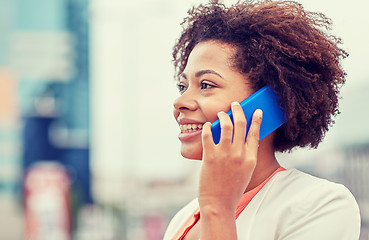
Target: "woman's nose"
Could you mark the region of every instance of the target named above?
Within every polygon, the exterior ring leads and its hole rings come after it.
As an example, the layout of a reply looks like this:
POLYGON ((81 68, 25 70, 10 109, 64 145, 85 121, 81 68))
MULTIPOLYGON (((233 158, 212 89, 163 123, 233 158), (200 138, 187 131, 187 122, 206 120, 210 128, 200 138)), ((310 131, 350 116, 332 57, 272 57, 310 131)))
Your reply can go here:
POLYGON ((173 105, 174 105, 175 110, 179 111, 188 110, 195 110, 197 107, 197 103, 193 95, 190 91, 190 89, 187 89, 186 91, 175 100, 173 105))

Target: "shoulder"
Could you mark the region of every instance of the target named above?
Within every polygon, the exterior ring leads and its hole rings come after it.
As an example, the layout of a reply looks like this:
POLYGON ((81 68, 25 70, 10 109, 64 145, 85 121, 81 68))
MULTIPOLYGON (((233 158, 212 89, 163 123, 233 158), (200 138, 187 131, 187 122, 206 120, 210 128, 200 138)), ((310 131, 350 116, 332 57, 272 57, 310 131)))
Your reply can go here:
POLYGON ((301 204, 297 204, 298 207, 304 208, 309 201, 314 202, 314 201, 323 202, 327 201, 330 202, 333 200, 339 200, 346 203, 358 207, 355 199, 351 193, 344 185, 336 183, 307 174, 295 169, 290 169, 285 171, 281 172, 276 176, 274 186, 272 191, 277 191, 284 196, 286 196, 293 201, 304 203, 304 206, 299 206, 301 204))
POLYGON ((179 211, 177 212, 170 222, 166 230, 163 240, 171 239, 180 229, 186 222, 194 213, 198 208, 198 200, 199 199, 195 198, 186 205, 179 211))
POLYGON ((301 239, 297 237, 299 233, 303 235, 304 230, 309 237, 319 239, 358 239, 360 230, 360 218, 359 209, 356 201, 352 194, 344 185, 331 182, 302 172, 295 169, 290 169, 277 174, 274 180, 265 193, 265 199, 269 199, 269 203, 275 208, 280 208, 278 219, 279 225, 284 231, 280 232, 281 236, 285 236, 280 239, 289 239, 288 236, 292 239, 301 239))

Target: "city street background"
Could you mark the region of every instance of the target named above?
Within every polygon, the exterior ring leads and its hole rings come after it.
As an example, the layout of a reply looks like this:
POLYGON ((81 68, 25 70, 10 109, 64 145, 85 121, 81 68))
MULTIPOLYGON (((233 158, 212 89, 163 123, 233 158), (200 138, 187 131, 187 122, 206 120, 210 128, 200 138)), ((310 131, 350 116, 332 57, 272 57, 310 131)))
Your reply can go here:
MULTIPOLYGON (((183 159, 179 152, 178 127, 172 115, 173 101, 177 96, 171 53, 173 45, 181 30, 180 24, 191 6, 208 1, 200 0, 0 0, 0 239, 9 240, 27 239, 48 240, 159 240, 172 216, 185 204, 196 196, 200 162, 183 159)), ((341 90, 340 113, 318 149, 295 150, 291 153, 278 154, 279 163, 286 168, 294 167, 317 176, 341 183, 349 188, 358 201, 362 217, 361 240, 369 240, 369 140, 368 107, 369 73, 368 69, 369 5, 368 0, 297 0, 308 10, 322 12, 333 20, 332 33, 343 39, 342 47, 351 55, 342 62, 347 74, 347 81, 341 90)), ((226 4, 237 2, 228 0, 226 4)))

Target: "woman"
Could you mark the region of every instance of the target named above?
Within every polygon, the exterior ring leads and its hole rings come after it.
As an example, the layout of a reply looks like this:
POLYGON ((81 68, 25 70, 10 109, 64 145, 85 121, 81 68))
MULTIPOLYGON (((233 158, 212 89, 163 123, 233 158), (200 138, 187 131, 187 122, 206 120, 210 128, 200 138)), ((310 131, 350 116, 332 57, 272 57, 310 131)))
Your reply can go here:
POLYGON ((286 170, 279 165, 274 153, 288 151, 296 147, 317 147, 333 122, 332 117, 338 113, 338 90, 345 80, 345 72, 341 69, 340 60, 348 54, 338 47, 340 40, 322 31, 329 28, 331 23, 324 15, 306 11, 297 3, 288 1, 278 2, 243 2, 227 7, 217 1, 212 1, 207 5, 201 5, 191 10, 183 25, 184 29, 174 48, 174 62, 178 75, 179 96, 174 103, 174 116, 180 127, 181 154, 186 158, 202 160, 198 197, 182 209, 173 219, 167 229, 164 239, 199 239, 203 240, 232 239, 292 239, 297 240, 326 239, 359 239, 360 219, 358 207, 354 198, 344 186, 311 176, 294 169, 286 170), (246 120, 239 103, 265 85, 269 85, 276 93, 287 119, 285 124, 259 142, 259 132, 263 111, 255 110, 245 143, 246 129, 246 120), (219 144, 214 144, 210 126, 219 117, 222 131, 219 144), (226 113, 230 108, 233 113, 234 125, 226 113))

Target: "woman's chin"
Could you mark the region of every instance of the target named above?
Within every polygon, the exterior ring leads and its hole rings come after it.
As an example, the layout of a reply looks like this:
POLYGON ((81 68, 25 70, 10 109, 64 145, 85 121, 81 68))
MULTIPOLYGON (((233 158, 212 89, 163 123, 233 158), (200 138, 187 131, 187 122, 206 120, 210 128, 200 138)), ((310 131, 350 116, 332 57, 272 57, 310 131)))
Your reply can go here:
POLYGON ((185 158, 193 160, 202 160, 202 152, 200 153, 196 152, 192 152, 184 151, 182 149, 181 154, 184 158, 185 158))

